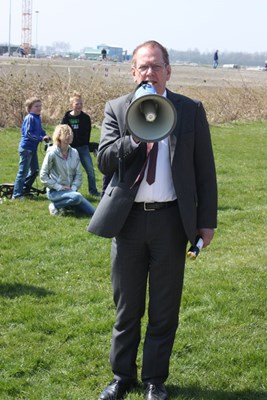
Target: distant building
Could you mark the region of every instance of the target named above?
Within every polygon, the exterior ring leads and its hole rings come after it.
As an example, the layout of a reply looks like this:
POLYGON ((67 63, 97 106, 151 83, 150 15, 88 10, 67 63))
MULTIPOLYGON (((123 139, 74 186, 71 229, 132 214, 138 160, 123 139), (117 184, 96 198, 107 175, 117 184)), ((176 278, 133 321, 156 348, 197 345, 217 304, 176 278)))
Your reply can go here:
MULTIPOLYGON (((4 55, 9 56, 7 55, 19 57, 24 57, 26 54, 24 50, 21 46, 17 46, 11 45, 10 48, 10 55, 9 52, 9 46, 5 44, 0 44, 0 56, 4 55)), ((29 55, 28 53, 28 57, 30 57, 34 56, 35 52, 35 48, 31 46, 30 53, 29 55)))
MULTIPOLYGON (((0 54, 1 56, 5 54, 6 55, 8 55, 9 46, 7 45, 3 45, 5 44, 1 45, 0 46, 0 54)), ((15 52, 17 50, 18 46, 10 46, 10 52, 12 55, 14 51, 15 52)))
POLYGON ((107 55, 106 53, 107 59, 115 61, 122 62, 124 59, 124 53, 123 48, 118 47, 114 47, 104 44, 102 44, 97 46, 97 49, 99 49, 101 54, 101 52, 104 48, 105 49, 107 53, 107 55))
POLYGON ((88 47, 89 48, 85 48, 82 55, 81 56, 82 58, 90 60, 99 60, 101 57, 101 50, 88 47))

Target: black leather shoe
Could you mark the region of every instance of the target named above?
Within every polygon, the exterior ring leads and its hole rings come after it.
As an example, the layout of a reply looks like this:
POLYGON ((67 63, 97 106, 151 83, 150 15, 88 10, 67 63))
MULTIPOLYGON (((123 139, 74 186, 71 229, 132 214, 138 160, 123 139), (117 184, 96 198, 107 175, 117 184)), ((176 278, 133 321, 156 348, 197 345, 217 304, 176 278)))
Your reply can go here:
POLYGON ((146 384, 145 395, 145 400, 168 400, 168 395, 164 384, 152 384, 148 383, 150 384, 146 384))
POLYGON ((130 390, 133 383, 126 383, 122 381, 119 381, 114 379, 103 391, 100 396, 98 400, 122 400, 124 399, 124 395, 130 390))

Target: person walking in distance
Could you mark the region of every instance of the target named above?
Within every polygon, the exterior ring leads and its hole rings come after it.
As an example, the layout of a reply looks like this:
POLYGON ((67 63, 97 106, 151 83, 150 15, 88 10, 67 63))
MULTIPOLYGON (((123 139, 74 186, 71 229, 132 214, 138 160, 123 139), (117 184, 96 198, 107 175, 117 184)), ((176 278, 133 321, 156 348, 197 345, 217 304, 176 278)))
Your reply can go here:
POLYGON ((215 70, 218 66, 218 62, 219 58, 218 54, 219 50, 216 50, 214 54, 214 58, 213 67, 215 70))
POLYGON ((73 141, 71 146, 78 151, 81 163, 85 170, 87 175, 88 185, 88 189, 89 193, 93 196, 99 197, 101 192, 98 192, 96 185, 96 181, 94 169, 92 160, 89 149, 90 136, 91 132, 91 119, 89 115, 82 111, 83 107, 83 102, 82 97, 79 93, 75 92, 70 98, 70 102, 72 109, 66 112, 61 122, 63 124, 68 124, 72 129, 74 137, 73 136, 73 141))
POLYGON ((133 53, 131 72, 133 79, 139 85, 146 81, 155 88, 156 94, 167 98, 172 104, 177 115, 177 121, 170 135, 159 140, 152 146, 130 134, 125 127, 127 110, 134 98, 134 92, 107 102, 101 132, 98 156, 98 165, 102 173, 111 179, 88 226, 88 231, 100 236, 112 238, 111 252, 113 297, 116 305, 116 319, 113 329, 110 357, 113 378, 99 396, 99 400, 120 400, 135 386, 138 376, 136 359, 141 337, 141 321, 148 303, 148 320, 144 340, 141 374, 141 379, 144 385, 144 399, 149 400, 168 400, 168 393, 165 384, 169 374, 170 358, 179 321, 179 312, 183 286, 186 250, 188 241, 194 244, 197 235, 201 235, 205 248, 212 240, 217 222, 217 189, 215 165, 210 132, 205 111, 201 102, 170 91, 166 86, 171 76, 171 68, 167 49, 156 41, 151 40, 137 46, 133 53), (124 177, 120 180, 118 162, 122 142, 124 151, 124 177), (153 151, 156 171, 150 174, 151 159, 146 162, 148 147, 152 147, 149 159, 153 151), (150 298, 146 303, 146 293, 150 298))

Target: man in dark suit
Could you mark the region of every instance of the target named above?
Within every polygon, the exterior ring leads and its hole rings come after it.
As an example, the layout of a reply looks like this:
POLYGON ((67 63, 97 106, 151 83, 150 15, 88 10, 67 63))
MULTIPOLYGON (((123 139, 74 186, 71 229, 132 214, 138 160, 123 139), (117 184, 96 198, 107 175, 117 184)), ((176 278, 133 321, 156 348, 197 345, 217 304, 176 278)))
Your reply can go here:
POLYGON ((145 311, 147 285, 149 286, 148 313, 148 322, 144 342, 141 378, 144 385, 146 400, 166 400, 168 396, 165 384, 169 371, 169 362, 178 324, 180 303, 182 294, 186 247, 189 240, 193 244, 197 235, 201 235, 205 247, 212 241, 217 221, 217 192, 216 175, 209 127, 204 109, 201 103, 170 91, 165 86, 171 75, 168 52, 159 42, 149 41, 138 46, 133 53, 131 73, 136 83, 149 82, 155 89, 157 94, 166 97, 174 106, 177 116, 177 121, 174 129, 168 137, 158 141, 155 181, 147 182, 148 161, 143 177, 138 178, 146 160, 149 145, 127 131, 125 119, 127 110, 133 99, 134 92, 106 103, 105 116, 102 126, 98 157, 98 165, 103 174, 112 177, 89 225, 88 230, 100 236, 112 237, 112 278, 113 292, 117 315, 113 331, 110 358, 114 379, 101 393, 99 400, 121 400, 137 381, 136 357, 141 336, 141 320, 145 311), (118 166, 123 163, 122 174, 118 166))

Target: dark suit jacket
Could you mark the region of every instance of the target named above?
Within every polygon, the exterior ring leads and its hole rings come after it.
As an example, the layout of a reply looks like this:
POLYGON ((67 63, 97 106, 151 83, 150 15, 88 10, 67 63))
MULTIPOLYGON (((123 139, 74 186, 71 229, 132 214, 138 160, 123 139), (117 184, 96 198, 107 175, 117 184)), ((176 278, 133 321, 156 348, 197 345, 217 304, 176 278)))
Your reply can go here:
MULTIPOLYGON (((185 231, 190 242, 194 244, 197 228, 216 228, 217 220, 217 188, 215 167, 209 128, 204 109, 201 103, 167 90, 167 97, 173 104, 177 112, 177 125, 169 137, 169 143, 173 182, 176 193, 179 208, 185 231)), ((104 237, 112 237, 117 235, 121 230, 132 207, 138 188, 133 184, 145 161, 146 155, 146 144, 142 142, 138 148, 133 148, 125 124, 125 117, 127 109, 133 98, 133 93, 107 102, 105 109, 105 116, 102 126, 98 158, 98 166, 103 174, 113 176, 88 226, 88 231, 104 237), (123 146, 124 175, 122 183, 119 178, 118 161, 122 144, 123 146)))

